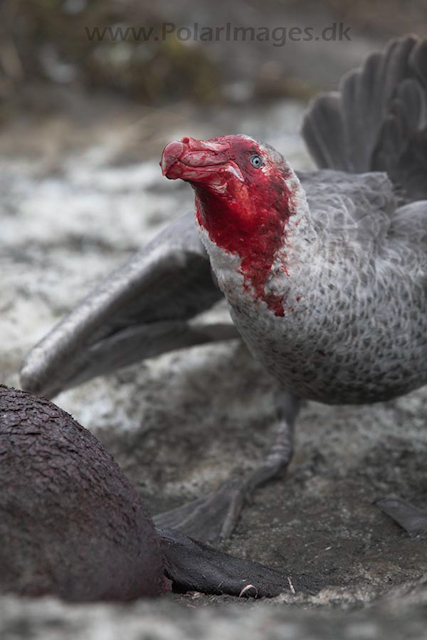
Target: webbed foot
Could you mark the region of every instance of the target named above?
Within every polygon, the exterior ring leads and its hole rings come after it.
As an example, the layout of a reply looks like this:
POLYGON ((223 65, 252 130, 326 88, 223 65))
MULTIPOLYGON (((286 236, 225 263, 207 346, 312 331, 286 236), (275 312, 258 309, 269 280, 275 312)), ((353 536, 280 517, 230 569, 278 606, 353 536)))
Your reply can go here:
POLYGON ((292 458, 293 452, 293 428, 300 404, 298 399, 285 392, 281 392, 278 401, 279 417, 275 440, 264 462, 246 477, 230 479, 212 493, 165 513, 153 517, 156 527, 174 529, 204 542, 212 542, 216 540, 229 538, 235 527, 243 507, 253 493, 256 488, 264 484, 286 470, 292 458))
POLYGON ((236 523, 245 501, 245 493, 242 480, 232 479, 223 484, 218 490, 167 512, 153 517, 156 527, 173 529, 204 542, 212 542, 222 538, 228 538, 236 523))

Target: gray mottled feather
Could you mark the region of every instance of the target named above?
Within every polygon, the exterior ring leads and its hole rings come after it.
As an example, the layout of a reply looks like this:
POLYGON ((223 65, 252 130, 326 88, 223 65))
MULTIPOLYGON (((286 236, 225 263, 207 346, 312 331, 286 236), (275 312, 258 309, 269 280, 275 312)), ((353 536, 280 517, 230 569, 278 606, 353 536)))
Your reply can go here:
MULTIPOLYGON (((274 291, 285 293, 284 315, 279 317, 260 307, 256 298, 250 305, 243 285, 239 294, 234 293, 232 316, 252 352, 281 383, 288 392, 300 397, 333 404, 364 403, 386 400, 409 392, 427 383, 427 201, 423 200, 399 206, 390 180, 383 173, 349 174, 340 171, 324 170, 299 174, 307 199, 308 207, 295 223, 289 222, 284 252, 286 275, 280 280, 280 267, 274 275, 274 291)), ((229 287, 226 274, 220 279, 227 293, 229 287)))
MULTIPOLYGON (((340 84, 340 92, 322 96, 314 101, 305 118, 303 133, 310 151, 321 169, 298 174, 307 199, 308 209, 297 212, 297 221, 289 220, 283 258, 286 262, 286 278, 281 278, 279 268, 269 286, 278 292, 279 281, 285 293, 284 315, 279 317, 260 309, 256 299, 248 312, 245 290, 233 297, 233 318, 253 353, 288 391, 298 396, 328 403, 363 403, 389 399, 427 384, 427 170, 426 113, 427 41, 411 36, 392 41, 384 52, 371 54, 362 68, 347 74, 340 84)), ((224 277, 221 281, 226 291, 228 284, 224 277)))
POLYGON ((364 174, 350 174, 342 171, 323 170, 310 172, 300 172, 298 176, 305 191, 314 227, 322 245, 331 250, 335 245, 340 252, 344 244, 362 244, 366 251, 374 251, 382 244, 390 226, 391 217, 396 207, 396 199, 392 184, 385 173, 375 172, 364 174))

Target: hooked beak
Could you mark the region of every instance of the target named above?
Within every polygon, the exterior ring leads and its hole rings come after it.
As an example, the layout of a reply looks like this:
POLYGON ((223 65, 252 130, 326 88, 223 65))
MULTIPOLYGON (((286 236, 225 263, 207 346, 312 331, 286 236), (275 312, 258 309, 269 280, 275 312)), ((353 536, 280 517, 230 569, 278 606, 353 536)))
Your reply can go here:
POLYGON ((227 153, 231 147, 228 142, 215 139, 205 141, 185 137, 178 141, 170 142, 164 149, 160 165, 162 169, 162 174, 170 179, 181 179, 191 182, 201 182, 219 187, 223 184, 226 177, 224 173, 231 173, 243 183, 244 179, 238 166, 230 160, 227 153))

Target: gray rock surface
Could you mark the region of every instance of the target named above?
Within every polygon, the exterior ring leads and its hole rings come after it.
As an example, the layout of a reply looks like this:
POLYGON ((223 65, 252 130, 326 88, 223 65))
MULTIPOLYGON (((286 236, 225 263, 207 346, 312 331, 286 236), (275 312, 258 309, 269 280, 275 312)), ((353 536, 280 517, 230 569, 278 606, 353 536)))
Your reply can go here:
MULTIPOLYGON (((392 402, 368 407, 329 407, 312 403, 304 407, 298 424, 296 456, 287 478, 260 490, 245 511, 234 537, 223 547, 232 553, 263 562, 289 573, 310 573, 321 577, 328 586, 315 597, 280 597, 265 603, 191 594, 125 606, 99 605, 80 607, 49 600, 34 602, 8 597, 0 600, 0 637, 5 638, 190 638, 385 638, 425 638, 427 555, 427 541, 410 539, 372 504, 374 498, 394 492, 427 507, 427 431, 426 427, 427 389, 392 402)), ((76 131, 59 120, 35 129, 11 129, 0 141, 0 337, 0 382, 18 386, 18 369, 26 351, 107 272, 117 265, 181 210, 192 206, 192 191, 162 179, 157 163, 164 142, 182 135, 211 136, 228 130, 249 133, 277 146, 298 169, 310 166, 297 133, 302 104, 282 102, 263 109, 232 109, 204 118, 186 106, 172 114, 166 110, 157 114, 154 128, 152 114, 108 114, 82 145, 72 145, 76 131), (142 162, 132 162, 139 139, 142 162), (153 141, 144 132, 153 128, 160 132, 153 141)), ((227 476, 253 467, 260 460, 274 420, 273 383, 239 342, 176 352, 97 380, 57 397, 56 401, 106 444, 154 513, 206 492, 227 476)), ((221 306, 211 313, 226 317, 227 311, 221 306)))
POLYGON ((396 594, 396 600, 389 600, 378 606, 355 612, 341 611, 328 608, 294 609, 279 601, 269 604, 252 604, 247 601, 239 606, 233 604, 227 605, 198 607, 197 598, 187 599, 185 603, 173 602, 168 598, 153 602, 140 602, 125 606, 104 605, 78 606, 67 606, 55 600, 47 599, 40 602, 20 601, 12 597, 4 598, 0 605, 2 639, 10 640, 42 638, 46 640, 86 638, 93 640, 114 640, 120 637, 129 640, 219 640, 233 640, 244 637, 253 640, 277 640, 285 638, 295 640, 396 640, 422 640, 425 636, 425 608, 427 592, 423 591, 423 603, 415 603, 410 595, 396 594))

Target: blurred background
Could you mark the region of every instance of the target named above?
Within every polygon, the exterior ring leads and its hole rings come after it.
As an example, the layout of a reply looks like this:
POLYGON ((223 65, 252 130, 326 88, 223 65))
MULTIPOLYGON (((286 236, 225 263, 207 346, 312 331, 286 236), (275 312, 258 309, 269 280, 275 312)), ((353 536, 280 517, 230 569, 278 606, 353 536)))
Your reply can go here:
MULTIPOLYGON (((103 123, 110 125, 118 113, 131 121, 160 109, 167 109, 165 122, 157 119, 139 134, 148 147, 129 153, 129 160, 140 158, 151 151, 153 141, 158 154, 157 135, 161 127, 168 127, 173 116, 189 114, 210 119, 228 106, 240 112, 286 98, 304 101, 320 90, 334 88, 343 72, 360 62, 366 52, 382 45, 388 38, 408 32, 425 33, 427 29, 427 4, 422 0, 304 0, 241 0, 215 3, 165 0, 159 3, 142 0, 0 0, 0 135, 7 138, 5 128, 20 119, 20 126, 30 126, 27 119, 38 119, 40 125, 62 116, 71 128, 67 142, 70 147, 89 144, 103 123), (201 36, 201 30, 221 28, 228 24, 230 29, 251 28, 255 37, 226 37, 225 31, 218 37, 201 36), (291 30, 312 29, 312 39, 306 39, 291 30), (340 37, 339 24, 348 30, 340 37)), ((31 141, 27 139, 10 145, 7 150, 16 152, 31 141)), ((50 132, 50 147, 55 143, 51 136, 67 137, 67 131, 50 132)))

